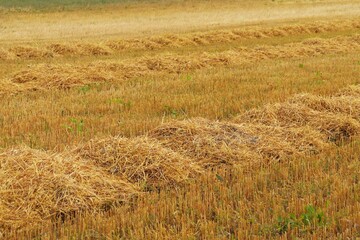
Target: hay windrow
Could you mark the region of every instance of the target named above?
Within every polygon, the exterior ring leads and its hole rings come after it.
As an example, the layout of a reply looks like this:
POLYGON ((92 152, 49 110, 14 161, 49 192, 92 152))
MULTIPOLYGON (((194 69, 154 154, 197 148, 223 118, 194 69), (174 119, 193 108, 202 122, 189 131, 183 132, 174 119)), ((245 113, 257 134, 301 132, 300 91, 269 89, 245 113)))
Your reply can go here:
POLYGON ((320 22, 300 24, 295 24, 271 27, 254 27, 240 28, 229 30, 220 30, 186 34, 169 34, 161 36, 138 39, 130 39, 110 40, 99 43, 52 43, 47 45, 42 48, 22 47, 16 50, 10 49, 19 58, 24 59, 53 57, 66 55, 71 56, 83 55, 88 56, 109 55, 118 52, 133 50, 152 50, 170 47, 174 48, 188 46, 197 46, 232 42, 250 39, 254 39, 278 37, 283 37, 302 34, 315 34, 350 29, 360 29, 360 21, 356 19, 353 20, 327 22, 320 22))
POLYGON ((20 85, 11 82, 7 80, 6 80, 1 81, 0 79, 0 95, 6 95, 4 94, 14 93, 22 91, 21 87, 20 89, 19 86, 20 85))
POLYGON ((352 136, 354 136, 360 133, 360 123, 346 114, 335 113, 316 111, 302 104, 298 104, 285 102, 272 105, 268 105, 263 108, 249 111, 237 117, 233 122, 242 123, 259 123, 271 126, 290 127, 295 127, 310 126, 319 131, 327 135, 327 136, 330 141, 337 142, 348 139, 352 136))
POLYGON ((105 68, 100 68, 95 64, 90 64, 88 68, 76 67, 69 65, 56 65, 43 64, 23 70, 14 75, 11 80, 12 84, 21 85, 23 91, 30 90, 52 89, 53 88, 63 89, 67 89, 71 87, 78 86, 90 83, 97 82, 109 81, 112 79, 112 75, 107 72, 105 68))
POLYGON ((198 118, 194 119, 181 121, 173 121, 163 125, 150 132, 149 136, 158 140, 166 147, 185 155, 195 160, 200 164, 205 167, 217 166, 223 164, 232 164, 244 162, 255 162, 260 160, 261 156, 250 149, 246 146, 246 142, 256 141, 256 138, 241 131, 237 131, 236 125, 226 125, 219 122, 213 122, 206 119, 198 118))
POLYGON ((218 53, 209 53, 193 54, 185 56, 179 55, 146 56, 137 59, 120 62, 98 61, 88 64, 71 65, 71 64, 60 65, 56 64, 48 64, 30 65, 29 67, 14 74, 8 78, 11 82, 19 85, 19 89, 26 91, 57 88, 64 89, 85 84, 97 82, 111 81, 115 79, 118 81, 125 80, 130 78, 148 75, 149 76, 157 74, 177 74, 188 71, 219 66, 232 65, 239 65, 254 62, 261 60, 283 58, 309 57, 327 53, 340 52, 344 53, 360 49, 360 41, 358 36, 352 36, 333 39, 317 39, 309 40, 299 43, 280 46, 265 46, 253 48, 241 48, 237 50, 226 51, 218 53))
POLYGON ((216 166, 220 164, 240 165, 250 163, 254 163, 268 159, 283 159, 298 155, 314 153, 321 151, 328 146, 325 141, 324 136, 313 130, 306 128, 287 129, 278 127, 270 127, 262 125, 244 124, 240 125, 226 122, 216 122, 204 119, 199 118, 183 121, 175 121, 161 126, 151 132, 150 136, 160 141, 163 145, 199 161, 202 166, 207 167, 216 166))
POLYGON ((110 49, 107 49, 106 47, 99 45, 88 43, 80 43, 76 46, 78 50, 78 52, 82 55, 88 55, 92 56, 105 55, 110 55, 111 53, 110 49))
POLYGON ((353 96, 341 96, 325 97, 317 96, 309 94, 299 94, 290 99, 289 102, 297 104, 302 104, 314 110, 322 112, 338 113, 345 114, 359 121, 360 121, 360 99, 353 96))
POLYGON ((199 59, 188 57, 184 58, 176 56, 166 56, 158 58, 156 57, 151 58, 147 57, 143 57, 134 63, 130 62, 119 63, 115 62, 108 62, 100 61, 81 66, 65 65, 43 64, 31 66, 13 75, 9 80, 14 84, 18 85, 22 91, 27 91, 58 88, 59 89, 65 89, 76 86, 99 82, 111 81, 115 79, 122 80, 146 75, 176 73, 180 73, 185 71, 226 64, 230 61, 230 57, 223 54, 218 56, 207 54, 203 54, 199 59))
POLYGON ((54 43, 49 45, 48 44, 47 48, 50 52, 51 51, 56 54, 64 56, 65 55, 76 55, 79 53, 78 49, 70 44, 62 43, 54 43))
POLYGON ((53 57, 53 53, 45 50, 34 47, 26 46, 16 46, 18 47, 13 47, 9 49, 9 52, 13 54, 18 58, 23 59, 32 59, 53 57))
POLYGON ((12 54, 8 51, 2 48, 0 48, 0 60, 13 60, 14 58, 13 54, 12 54))
POLYGON ((316 130, 308 126, 298 127, 294 127, 286 128, 288 127, 271 126, 260 124, 247 124, 240 124, 241 127, 245 129, 249 133, 257 136, 261 141, 262 145, 253 145, 252 147, 255 151, 263 148, 271 151, 278 152, 282 152, 282 154, 279 154, 279 158, 285 158, 289 156, 300 155, 307 155, 316 154, 321 152, 325 149, 330 147, 332 145, 327 142, 327 137, 323 134, 316 130), (287 152, 280 146, 285 145, 289 146, 287 152))
POLYGON ((120 176, 135 184, 152 188, 161 186, 178 184, 196 175, 202 171, 200 167, 190 159, 160 145, 158 142, 145 137, 130 138, 116 137, 111 137, 105 139, 97 140, 93 140, 73 150, 71 154, 80 159, 83 159, 103 169, 110 174, 120 176))
POLYGON ((126 201, 137 192, 133 185, 118 177, 112 176, 107 174, 95 166, 83 161, 70 159, 58 154, 52 154, 27 148, 20 148, 6 151, 0 154, 0 179, 1 183, 0 190, 1 197, 0 208, 3 213, 0 216, 0 228, 5 227, 10 227, 14 229, 22 227, 30 222, 34 224, 53 218, 60 214, 67 214, 75 212, 84 211, 93 212, 111 204, 126 201))
POLYGON ((335 96, 339 96, 356 97, 356 98, 360 97, 360 85, 352 85, 347 87, 343 89, 342 89, 336 94, 335 95, 335 96))

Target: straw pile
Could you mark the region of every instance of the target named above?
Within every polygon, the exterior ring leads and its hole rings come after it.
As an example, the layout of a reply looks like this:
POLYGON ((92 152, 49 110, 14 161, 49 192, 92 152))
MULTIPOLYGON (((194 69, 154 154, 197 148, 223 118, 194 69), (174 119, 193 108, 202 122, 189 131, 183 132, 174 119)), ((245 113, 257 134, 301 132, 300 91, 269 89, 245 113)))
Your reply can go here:
POLYGON ((217 54, 213 54, 205 53, 199 55, 193 56, 175 56, 151 57, 145 57, 139 60, 136 64, 137 65, 145 67, 147 75, 148 73, 155 72, 165 73, 169 74, 174 73, 179 73, 191 70, 199 69, 203 68, 207 68, 219 65, 225 65, 229 64, 236 54, 231 51, 221 53, 217 54))
POLYGON ((6 50, 2 48, 0 48, 0 60, 9 60, 14 58, 14 56, 6 50))
POLYGON ((238 124, 212 121, 200 118, 182 121, 175 121, 161 126, 151 132, 150 136, 160 141, 163 145, 194 159, 199 162, 202 166, 207 167, 216 166, 220 164, 234 164, 238 165, 266 160, 283 159, 304 154, 312 154, 320 151, 327 147, 326 138, 319 133, 311 129, 305 127, 301 128, 292 128, 288 129, 279 127, 270 127, 259 124, 238 124))
POLYGON ((0 80, 0 95, 4 95, 6 94, 18 92, 22 90, 23 89, 19 89, 19 85, 11 82, 12 81, 6 80, 0 80))
POLYGON ((76 48, 69 44, 61 43, 54 43, 47 46, 47 50, 51 51, 56 54, 61 55, 76 55, 78 54, 78 50, 76 48))
POLYGON ((151 50, 160 49, 166 47, 172 47, 172 48, 191 45, 196 45, 196 43, 191 39, 191 35, 176 35, 173 34, 169 35, 140 39, 122 40, 112 40, 106 42, 106 46, 115 51, 134 50, 151 50))
POLYGON ((360 99, 356 97, 352 96, 341 96, 325 97, 317 96, 309 94, 302 94, 298 95, 289 100, 291 103, 302 104, 314 110, 324 112, 328 112, 336 114, 338 113, 345 114, 359 121, 360 121, 360 99))
POLYGON ((96 64, 91 64, 86 68, 69 65, 57 65, 41 64, 21 71, 15 74, 11 79, 12 83, 20 85, 23 90, 36 90, 56 88, 61 89, 67 89, 71 87, 76 86, 82 85, 94 82, 99 82, 108 81, 112 79, 112 77, 105 69, 97 67, 96 64))
POLYGON ((252 144, 251 147, 253 151, 259 151, 263 157, 269 157, 276 156, 276 159, 286 158, 290 156, 295 156, 316 154, 331 146, 327 141, 326 135, 319 132, 308 126, 296 127, 287 127, 271 126, 260 124, 240 124, 240 126, 245 129, 251 134, 257 136, 259 140, 256 144, 252 144), (287 145, 287 148, 282 147, 287 145))
POLYGON ((13 47, 8 50, 17 57, 23 59, 32 59, 48 57, 53 57, 53 53, 51 52, 40 49, 34 47, 26 46, 16 46, 18 47, 13 47))
POLYGON ((350 86, 340 90, 335 96, 341 96, 339 97, 343 96, 359 98, 360 96, 360 86, 358 85, 352 85, 350 86))
POLYGON ((286 103, 281 103, 272 105, 268 105, 261 109, 257 109, 249 111, 237 117, 234 121, 238 123, 262 123, 270 126, 295 127, 310 126, 319 131, 327 135, 328 139, 334 142, 338 142, 349 138, 352 136, 357 135, 360 131, 360 123, 346 114, 334 113, 314 110, 302 104, 292 103, 284 102, 286 103))
POLYGON ((117 202, 127 201, 131 196, 137 192, 135 188, 129 183, 118 177, 112 176, 107 174, 100 169, 84 161, 65 158, 59 154, 52 154, 25 148, 20 148, 7 151, 0 154, 0 200, 0 229, 8 227, 15 228, 22 227, 30 222, 34 224, 62 214, 66 214, 81 211, 96 211, 101 208, 117 202))
POLYGON ((219 122, 215 122, 200 118, 182 121, 173 121, 163 125, 150 132, 149 136, 158 140, 165 146, 171 149, 189 157, 197 161, 201 166, 208 167, 224 164, 231 164, 244 162, 259 161, 261 157, 246 146, 246 143, 251 142, 256 142, 257 140, 256 136, 252 136, 238 129, 235 124, 226 124, 219 122))
POLYGON ((111 51, 105 47, 102 47, 104 46, 88 43, 80 43, 75 47, 77 47, 80 54, 85 55, 95 56, 102 55, 107 55, 111 54, 111 51))
POLYGON ((194 177, 196 174, 201 172, 201 168, 189 159, 175 152, 165 148, 155 141, 145 137, 139 137, 130 139, 119 137, 112 137, 104 139, 98 140, 93 140, 84 145, 79 147, 72 151, 72 155, 76 156, 77 159, 83 159, 101 168, 110 174, 119 176, 135 184, 148 188, 158 187, 164 185, 170 185, 179 184, 190 177, 194 177))
POLYGON ((156 49, 161 48, 161 46, 147 39, 132 39, 130 40, 111 40, 106 42, 105 45, 114 51, 134 50, 152 50, 156 49))

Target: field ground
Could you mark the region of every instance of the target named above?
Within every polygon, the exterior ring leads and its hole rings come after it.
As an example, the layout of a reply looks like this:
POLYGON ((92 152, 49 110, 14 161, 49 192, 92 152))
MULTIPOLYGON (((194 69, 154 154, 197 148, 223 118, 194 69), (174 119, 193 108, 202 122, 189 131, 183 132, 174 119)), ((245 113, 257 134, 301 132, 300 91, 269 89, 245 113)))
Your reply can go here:
POLYGON ((360 185, 359 180, 360 84, 360 1, 333 1, 196 1, 144 2, 91 1, 85 5, 83 1, 48 1, 47 6, 38 1, 0 1, 0 165, 0 238, 79 239, 225 239, 312 238, 355 239, 360 237, 360 185))

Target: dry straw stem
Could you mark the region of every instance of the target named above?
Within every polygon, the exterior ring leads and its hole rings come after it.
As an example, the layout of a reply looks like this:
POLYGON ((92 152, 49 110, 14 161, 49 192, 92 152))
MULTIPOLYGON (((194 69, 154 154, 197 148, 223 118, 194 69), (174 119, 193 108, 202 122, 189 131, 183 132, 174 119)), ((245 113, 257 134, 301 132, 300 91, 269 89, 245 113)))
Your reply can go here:
POLYGON ((139 59, 130 60, 122 62, 110 62, 106 61, 96 62, 85 65, 68 65, 47 64, 31 65, 26 69, 19 72, 11 76, 8 80, 17 85, 21 91, 26 91, 57 88, 62 89, 89 83, 117 80, 124 80, 135 77, 147 75, 179 73, 198 69, 209 68, 224 65, 236 65, 268 59, 302 57, 310 57, 325 54, 353 52, 360 49, 360 35, 356 35, 351 37, 342 37, 330 39, 311 39, 303 42, 278 46, 266 46, 254 48, 242 48, 235 51, 228 51, 217 53, 208 53, 194 54, 185 56, 181 55, 167 55, 152 57, 142 57, 139 59))
POLYGON ((24 70, 14 75, 11 81, 15 84, 23 86, 23 90, 36 90, 56 88, 61 89, 66 89, 72 86, 78 86, 93 82, 99 82, 108 81, 112 79, 112 75, 107 72, 105 68, 98 67, 96 64, 92 64, 88 65, 88 68, 73 66, 71 64, 65 65, 56 65, 42 64, 25 70, 24 70))
POLYGON ((49 57, 53 57, 53 53, 45 50, 34 47, 26 46, 16 46, 18 47, 13 47, 9 49, 9 52, 21 59, 31 59, 49 57))
POLYGON ((151 37, 139 39, 119 40, 111 40, 99 43, 78 43, 74 42, 68 43, 52 43, 44 46, 43 49, 30 46, 21 46, 17 49, 10 49, 19 59, 40 58, 63 56, 71 56, 84 55, 89 56, 108 55, 123 51, 132 50, 149 50, 160 49, 169 47, 173 48, 187 46, 196 46, 239 41, 247 39, 253 39, 279 37, 283 37, 302 34, 314 34, 344 30, 360 29, 360 20, 350 20, 327 22, 320 22, 300 24, 289 24, 281 26, 269 27, 255 27, 239 28, 231 30, 220 30, 186 34, 170 34, 157 37, 151 37))
POLYGON ((78 52, 82 55, 94 56, 103 55, 110 55, 112 51, 105 46, 95 44, 87 43, 78 43, 76 46, 78 50, 78 52))
POLYGON ((47 46, 47 48, 48 50, 53 52, 54 53, 58 55, 78 55, 79 53, 78 49, 72 44, 64 43, 53 43, 47 46))
POLYGON ((289 102, 297 104, 303 104, 308 107, 314 110, 324 112, 338 113, 345 114, 359 121, 360 121, 360 100, 358 97, 350 96, 340 96, 324 97, 308 94, 301 94, 293 97, 289 102))
POLYGON ((289 129, 278 127, 269 127, 264 125, 254 124, 237 124, 225 122, 212 121, 200 118, 182 121, 175 121, 162 125, 151 132, 150 136, 161 141, 163 145, 190 157, 199 162, 202 166, 207 167, 215 166, 223 164, 231 164, 240 165, 249 163, 253 164, 257 162, 266 160, 283 159, 304 154, 312 154, 317 153, 327 147, 326 138, 318 132, 306 127, 289 129))
POLYGON ((357 98, 360 97, 360 86, 358 85, 352 85, 347 87, 343 89, 342 89, 336 94, 334 95, 336 96, 340 96, 340 97, 342 96, 353 97, 357 98))
POLYGON ((317 130, 318 130, 327 135, 328 139, 332 141, 337 142, 348 139, 352 136, 359 134, 360 130, 360 123, 347 114, 335 113, 324 111, 316 111, 302 104, 285 102, 272 105, 267 105, 260 109, 251 110, 237 117, 233 122, 242 123, 262 123, 270 126, 293 127, 310 126, 317 130))
MULTIPOLYGON (((89 64, 85 66, 74 66, 70 64, 65 65, 43 64, 32 66, 28 66, 28 69, 19 72, 13 75, 10 79, 11 83, 19 86, 19 91, 28 91, 48 89, 67 89, 71 87, 92 83, 110 81, 115 79, 122 80, 147 75, 173 73, 180 73, 186 71, 219 65, 223 65, 229 62, 230 53, 214 55, 203 54, 198 58, 175 56, 151 57, 144 57, 134 63, 129 61, 124 63, 108 62, 97 62, 89 64)), ((6 91, 6 86, 3 86, 4 89, 0 89, 0 91, 6 91)))
POLYGON ((29 223, 35 224, 47 220, 60 214, 66 214, 74 212, 85 211, 92 212, 97 211, 102 207, 106 207, 110 204, 126 201, 137 192, 133 185, 118 177, 107 174, 100 169, 84 161, 66 158, 59 154, 53 154, 26 148, 21 148, 6 151, 0 154, 0 213, 0 228, 10 228, 14 229, 29 226, 29 223))
POLYGON ((10 60, 14 59, 14 55, 12 54, 8 51, 2 48, 0 48, 0 60, 10 60))
POLYGON ((98 140, 93 140, 85 144, 74 149, 71 153, 76 159, 85 160, 103 169, 110 174, 120 176, 125 179, 142 187, 157 187, 165 185, 176 185, 202 172, 201 168, 190 159, 183 156, 169 149, 165 148, 155 140, 144 137, 129 138, 117 137, 111 137, 98 140))
POLYGON ((14 93, 22 91, 21 87, 19 90, 19 85, 12 82, 8 80, 0 80, 0 95, 8 94, 10 93, 14 93))
POLYGON ((255 162, 260 160, 262 156, 252 151, 249 147, 245 146, 247 142, 256 141, 257 139, 250 135, 238 130, 236 124, 225 124, 220 122, 216 122, 201 118, 199 118, 181 121, 172 121, 166 124, 160 126, 149 133, 149 136, 158 140, 165 146, 174 150, 195 160, 201 165, 205 167, 209 167, 224 164, 231 164, 245 162, 255 162))
POLYGON ((61 43, 52 43, 46 46, 47 51, 51 51, 52 52, 57 56, 70 56, 68 55, 77 56, 92 56, 109 55, 112 53, 111 49, 101 44, 88 43, 80 42, 79 43, 73 42, 63 42, 61 43))
POLYGON ((263 157, 268 158, 268 157, 278 159, 288 158, 290 156, 310 155, 317 154, 332 146, 332 144, 328 142, 326 136, 318 131, 308 126, 296 127, 287 127, 271 126, 260 124, 251 124, 248 123, 244 124, 240 124, 241 128, 247 131, 247 133, 258 137, 258 142, 249 146, 254 150, 260 152, 263 157))

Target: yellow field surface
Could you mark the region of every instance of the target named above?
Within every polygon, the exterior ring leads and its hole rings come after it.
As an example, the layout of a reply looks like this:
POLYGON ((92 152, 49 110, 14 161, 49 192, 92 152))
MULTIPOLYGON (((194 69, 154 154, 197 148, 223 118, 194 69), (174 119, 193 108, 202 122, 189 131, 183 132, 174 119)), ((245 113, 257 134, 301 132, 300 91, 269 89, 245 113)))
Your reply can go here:
POLYGON ((197 1, 94 5, 81 8, 62 9, 0 8, 0 239, 184 239, 355 239, 360 237, 360 151, 359 147, 360 125, 360 1, 260 1, 197 1))

